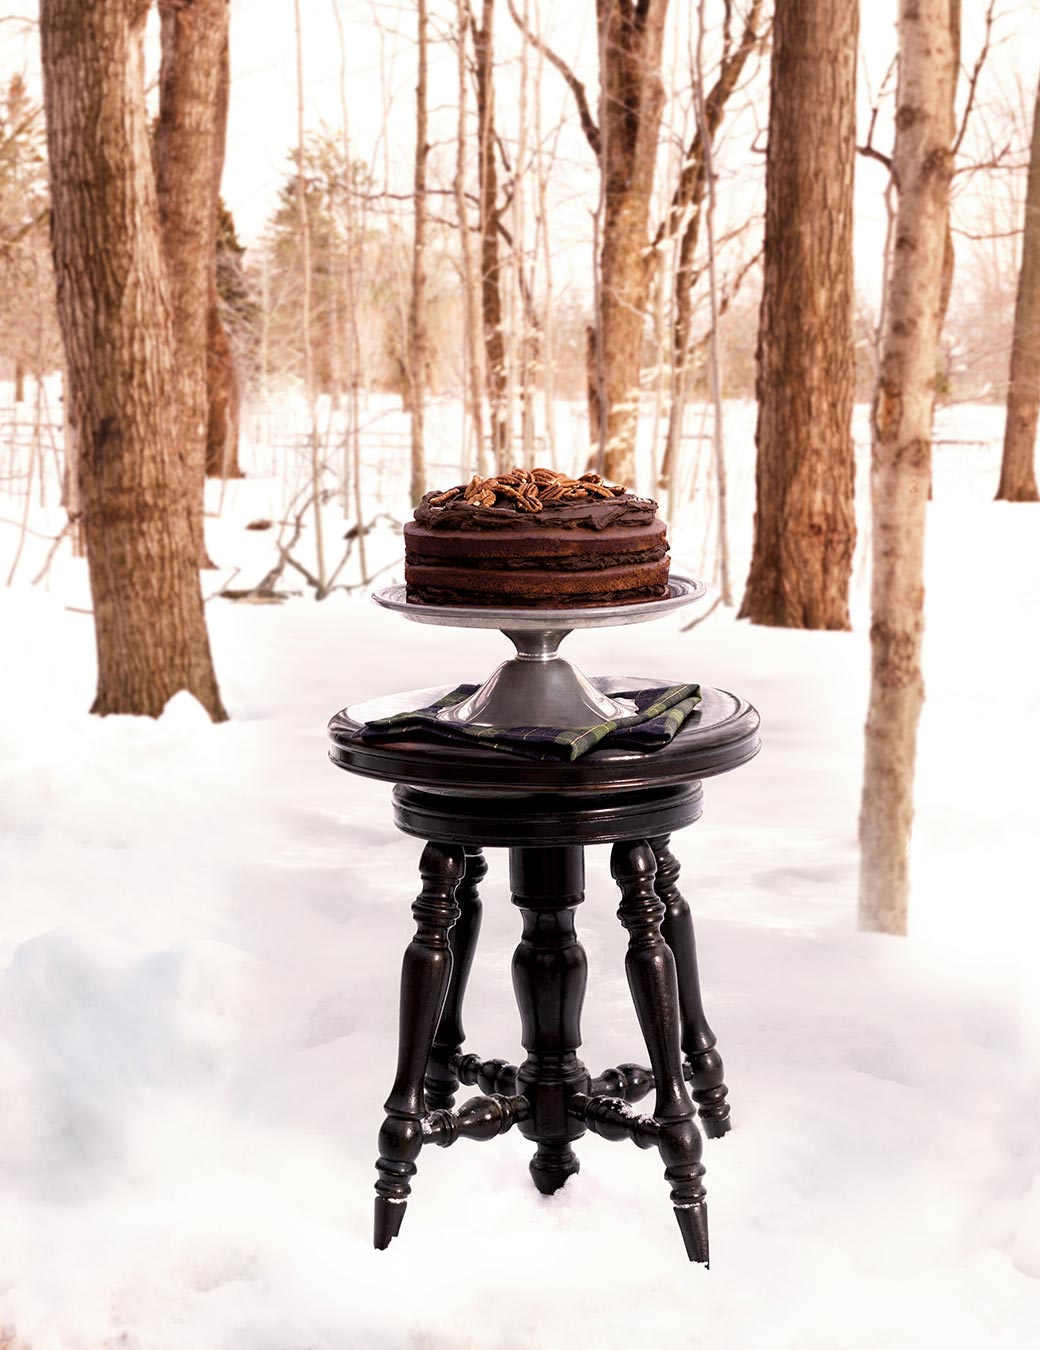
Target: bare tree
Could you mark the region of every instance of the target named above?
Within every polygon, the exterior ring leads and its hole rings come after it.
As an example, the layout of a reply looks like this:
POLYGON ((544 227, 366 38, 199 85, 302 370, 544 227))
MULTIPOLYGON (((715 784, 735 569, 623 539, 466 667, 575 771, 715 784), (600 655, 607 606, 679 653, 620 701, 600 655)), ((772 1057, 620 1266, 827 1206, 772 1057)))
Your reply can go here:
MULTIPOLYGON (((693 334, 693 294, 698 274, 695 265, 709 182, 708 168, 712 150, 730 100, 753 53, 762 49, 767 30, 762 20, 763 0, 751 0, 738 40, 734 40, 730 24, 725 24, 716 80, 709 91, 696 99, 701 110, 695 120, 695 132, 685 152, 669 208, 654 237, 654 257, 660 257, 663 246, 678 236, 679 241, 673 286, 675 300, 670 334, 671 396, 666 445, 660 472, 660 487, 669 487, 673 466, 676 462, 689 383, 688 370, 693 334)), ((697 53, 701 53, 704 29, 703 18, 698 25, 697 53)), ((697 72, 696 89, 702 90, 703 73, 697 72)))
MULTIPOLYGON (((181 399, 176 310, 165 263, 143 85, 143 33, 149 6, 144 0, 99 0, 87 7, 74 0, 41 0, 40 29, 52 204, 52 242, 73 419, 77 433, 80 499, 88 555, 98 657, 98 687, 92 712, 159 715, 168 699, 183 688, 196 696, 215 721, 225 718, 211 659, 198 573, 199 476, 205 405, 200 403, 197 463, 188 470, 181 445, 179 420, 169 415, 181 399)), ((200 350, 205 353, 205 311, 203 307, 200 350)))
POLYGON ((853 301, 853 177, 855 154, 855 73, 858 14, 857 0, 777 0, 774 19, 766 180, 766 213, 763 293, 759 333, 756 510, 753 555, 740 615, 763 625, 846 630, 849 626, 848 589, 855 540, 854 453, 851 425, 854 392, 853 301))
POLYGON ((871 675, 860 824, 861 859, 859 913, 862 927, 896 934, 907 931, 908 847, 912 821, 916 733, 924 693, 920 661, 923 620, 923 551, 925 511, 930 477, 931 435, 947 219, 952 169, 954 64, 952 45, 950 0, 899 0, 899 73, 892 168, 898 194, 893 253, 888 274, 880 369, 872 413, 872 506, 871 675))
POLYGON ((359 226, 355 201, 354 169, 349 130, 347 90, 347 52, 344 25, 337 0, 331 0, 340 45, 340 66, 339 89, 342 126, 342 146, 345 176, 344 199, 347 252, 346 265, 340 269, 343 285, 348 341, 349 390, 348 399, 348 424, 344 442, 343 489, 344 508, 352 495, 356 523, 360 577, 363 585, 368 581, 362 490, 360 419, 361 347, 359 320, 361 271, 363 264, 363 223, 359 226))
POLYGON ((172 300, 179 369, 179 414, 181 446, 195 490, 193 509, 201 561, 206 559, 202 520, 209 413, 208 376, 210 296, 215 290, 217 207, 216 173, 223 160, 220 89, 226 54, 228 26, 228 0, 159 0, 161 51, 159 116, 155 136, 155 166, 160 221, 172 300))
POLYGON ((311 325, 311 254, 310 221, 307 205, 305 167, 306 143, 304 125, 303 34, 299 0, 294 0, 297 92, 296 199, 300 235, 301 297, 301 324, 305 391, 310 427, 311 498, 314 522, 317 578, 316 589, 320 597, 326 592, 327 580, 322 513, 323 495, 322 486, 323 468, 320 437, 317 420, 317 397, 314 378, 311 325))
POLYGON ((478 183, 480 214, 481 299, 493 462, 497 473, 510 468, 511 419, 508 405, 506 363, 502 305, 502 270, 499 252, 500 213, 497 182, 494 84, 494 0, 484 0, 479 28, 471 14, 470 21, 474 45, 478 119, 478 183))
MULTIPOLYGON (((466 197, 467 40, 472 17, 466 0, 456 0, 458 29, 457 50, 457 83, 458 113, 455 172, 452 186, 458 222, 463 303, 464 347, 464 361, 466 369, 466 389, 475 453, 475 466, 480 476, 488 476, 483 427, 481 370, 479 350, 477 311, 474 283, 474 264, 466 197)), ((463 458, 464 469, 468 475, 468 453, 463 458)))
POLYGON ((5 377, 14 377, 14 402, 21 403, 25 397, 25 376, 30 370, 37 380, 60 363, 60 345, 47 231, 49 206, 44 148, 45 132, 42 105, 30 97, 23 76, 15 74, 0 89, 0 367, 5 377))
MULTIPOLYGON (((734 6, 725 4, 721 55, 715 81, 703 96, 703 118, 687 151, 666 217, 652 235, 649 226, 665 92, 661 80, 661 61, 668 0, 596 0, 599 65, 599 118, 594 117, 585 85, 567 63, 525 23, 513 0, 508 0, 513 21, 563 78, 573 97, 582 129, 600 167, 600 206, 596 221, 596 324, 587 334, 586 373, 591 441, 600 443, 597 463, 609 477, 634 482, 644 335, 653 282, 663 244, 679 235, 681 242, 672 359, 681 365, 681 384, 690 350, 690 291, 695 277, 694 260, 707 184, 703 135, 714 137, 750 54, 762 45, 764 34, 761 0, 752 0, 734 37, 734 6)), ((677 441, 682 399, 680 392, 672 435, 677 441)))
POLYGON ((229 38, 225 31, 219 70, 212 190, 214 219, 218 224, 215 230, 215 243, 210 270, 207 347, 207 379, 208 415, 205 466, 207 475, 226 478, 243 476, 238 457, 241 392, 230 340, 221 316, 218 289, 218 260, 219 222, 221 214, 220 187, 224 163, 230 90, 230 61, 229 38))
POLYGON ((590 143, 598 155, 603 179, 603 227, 598 263, 597 361, 602 373, 603 472, 611 479, 625 483, 635 482, 635 448, 638 423, 644 329, 653 265, 648 229, 664 94, 659 72, 668 0, 597 0, 600 65, 600 129, 590 143))
POLYGON ((426 168, 429 149, 428 138, 427 75, 428 40, 426 0, 417 0, 418 48, 418 70, 416 90, 416 140, 414 165, 412 274, 408 350, 409 403, 411 422, 411 459, 410 492, 413 506, 418 504, 425 490, 424 407, 428 345, 426 306, 426 252, 427 199, 426 168))
POLYGON ((1038 494, 1034 462, 1040 404, 1040 89, 1038 85, 1034 115, 1025 206, 1021 261, 1015 309, 1003 453, 997 500, 1018 501, 1038 501, 1038 494))

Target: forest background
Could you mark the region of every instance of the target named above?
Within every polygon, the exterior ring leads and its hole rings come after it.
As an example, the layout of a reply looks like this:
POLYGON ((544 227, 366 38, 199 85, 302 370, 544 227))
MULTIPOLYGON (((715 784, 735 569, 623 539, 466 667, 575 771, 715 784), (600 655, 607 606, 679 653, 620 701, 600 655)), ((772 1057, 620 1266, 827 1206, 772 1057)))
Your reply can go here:
MULTIPOLYGON (((399 392, 410 269, 416 39, 410 5, 341 6, 339 28, 334 5, 303 5, 307 164, 319 237, 312 266, 322 279, 313 324, 318 339, 336 328, 327 278, 344 267, 348 251, 343 158, 349 154, 355 175, 355 233, 366 236, 363 328, 366 387, 399 392)), ((1001 401, 1006 391, 1039 24, 1033 5, 970 3, 964 10, 962 106, 972 65, 984 47, 993 47, 982 69, 952 200, 958 260, 942 344, 943 399, 1001 401)), ((292 6, 278 6, 259 24, 249 22, 252 5, 232 3, 231 86, 223 180, 222 295, 248 395, 285 388, 299 378, 298 276, 292 281, 296 137, 295 41, 292 6)), ((552 305, 555 391, 563 398, 585 395, 585 326, 593 316, 594 260, 589 235, 598 195, 596 170, 564 80, 535 53, 527 53, 527 119, 539 122, 540 140, 527 128, 527 153, 543 173, 552 228, 547 253, 538 202, 527 202, 524 256, 542 325, 546 303, 552 305), (553 293, 545 295, 547 256, 553 293)), ((429 186, 437 205, 431 247, 430 303, 437 356, 431 370, 432 394, 462 389, 464 360, 457 229, 452 202, 458 126, 454 4, 431 9, 429 186)), ((717 158, 720 236, 726 238, 725 271, 736 274, 760 249, 768 70, 760 52, 745 71, 722 128, 717 158)), ((10 236, 24 225, 23 206, 8 185, 2 350, 4 376, 60 364, 44 217, 11 253, 10 236), (39 248, 37 276, 29 245, 39 248)), ((47 196, 33 2, 5 8, 6 134, 19 129, 19 182, 41 216, 47 196)), ((884 163, 864 155, 856 174, 857 397, 868 402, 872 389, 871 341, 880 297, 886 225, 884 163)), ((877 144, 890 140, 895 3, 865 8, 859 49, 858 116, 863 130, 878 103, 877 144)), ((725 394, 752 397, 760 283, 754 267, 723 316, 725 394)), ((504 147, 515 149, 524 43, 503 4, 496 30, 496 89, 504 147)), ((591 87, 595 84, 596 40, 593 10, 547 5, 542 21, 557 50, 591 87)), ((688 32, 674 11, 668 45, 671 81, 687 88, 670 99, 666 114, 672 175, 681 134, 691 125, 688 32)), ((157 99, 158 41, 151 32, 151 98, 157 99)), ((720 21, 710 9, 706 78, 720 21)), ((348 378, 327 368, 319 376, 326 392, 348 378)), ((475 144, 475 99, 470 91, 466 123, 475 144)), ((659 194, 667 192, 669 162, 662 158, 659 194)))
MULTIPOLYGON (((161 1344, 167 1307, 205 1344, 340 1346, 363 1325, 367 1344, 458 1344, 395 1301, 389 1268, 371 1265, 365 1219, 344 1221, 340 1202, 367 1190, 370 1146, 393 1034, 382 1006, 414 860, 367 784, 328 782, 323 719, 346 699, 491 668, 491 647, 389 630, 368 595, 401 573, 401 526, 420 492, 521 463, 606 472, 661 501, 678 567, 711 583, 702 626, 662 625, 637 648, 659 668, 733 685, 763 709, 768 754, 711 792, 716 821, 698 826, 699 936, 712 959, 744 1085, 742 1170, 727 1196, 724 1157, 709 1160, 730 1251, 742 1250, 765 1292, 737 1315, 736 1261, 704 1298, 706 1335, 753 1345, 782 1292, 790 1345, 879 1344, 891 1323, 957 1345, 1017 1345, 1035 1320, 1040 1156, 1022 1123, 1035 1117, 1039 1020, 1022 954, 1031 950, 1029 763, 1038 707, 1025 636, 1037 612, 1035 446, 1040 380, 1040 180, 1040 16, 1034 4, 924 0, 916 5, 542 2, 281 5, 45 0, 0 11, 0 564, 5 585, 7 825, 3 1060, 13 1105, 4 1122, 11 1219, 0 1235, 7 1278, 0 1345, 161 1344), (861 925, 912 936, 900 954, 849 935, 858 869, 861 925), (901 1239, 875 1181, 895 1169, 901 1239), (368 968, 342 978, 343 934, 368 968), (821 1306, 814 1268, 830 1271, 834 1304, 821 1306), (111 1257, 93 1249, 98 1225, 114 1235, 111 1257), (176 1232, 168 1261, 154 1214, 176 1232), (851 1303, 872 1311, 850 1331, 851 1303)), ((431 1233, 451 1234, 491 1290, 491 1259, 472 1234, 538 1223, 542 1270, 585 1222, 577 1193, 550 1215, 501 1183, 498 1158, 472 1165, 502 1203, 492 1212, 423 1165, 431 1233)), ((623 1262, 599 1227, 583 1233, 591 1282, 575 1309, 606 1338, 623 1262)), ((490 961, 474 982, 475 1019, 497 1050, 513 1032, 490 961)), ((614 1060, 631 1052, 608 959, 598 965, 601 997, 614 1060)), ((497 971, 508 966, 507 895, 488 878, 487 926, 497 971)), ((502 1304, 498 1342, 554 1344, 566 1324, 515 1331, 502 1304)), ((661 1292, 661 1336, 685 1326, 689 1300, 671 1282, 661 1292)), ((585 639, 604 668, 629 668, 631 648, 606 635, 585 639)), ((620 1162, 607 1203, 632 1204, 620 1162)))

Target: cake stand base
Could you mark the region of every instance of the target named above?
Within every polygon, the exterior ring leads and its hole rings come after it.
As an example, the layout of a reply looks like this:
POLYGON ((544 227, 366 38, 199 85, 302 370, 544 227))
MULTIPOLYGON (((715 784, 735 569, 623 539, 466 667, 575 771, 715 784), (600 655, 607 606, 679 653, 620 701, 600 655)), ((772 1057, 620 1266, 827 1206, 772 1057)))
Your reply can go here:
POLYGON ((440 712, 439 720, 450 723, 506 728, 520 726, 557 726, 561 728, 585 728, 607 720, 614 720, 634 714, 637 708, 632 700, 611 698, 597 690, 583 674, 558 654, 559 645, 571 629, 520 631, 501 629, 515 646, 518 656, 501 664, 478 690, 463 702, 440 712))
POLYGON ((666 597, 646 603, 555 611, 428 606, 408 602, 404 585, 387 588, 373 595, 374 602, 414 622, 461 628, 496 628, 512 641, 517 656, 501 664, 481 687, 461 703, 440 712, 438 718, 449 724, 499 727, 538 726, 580 730, 635 714, 634 701, 604 695, 575 667, 558 655, 561 642, 575 629, 634 624, 657 619, 704 595, 705 585, 672 574, 666 597))

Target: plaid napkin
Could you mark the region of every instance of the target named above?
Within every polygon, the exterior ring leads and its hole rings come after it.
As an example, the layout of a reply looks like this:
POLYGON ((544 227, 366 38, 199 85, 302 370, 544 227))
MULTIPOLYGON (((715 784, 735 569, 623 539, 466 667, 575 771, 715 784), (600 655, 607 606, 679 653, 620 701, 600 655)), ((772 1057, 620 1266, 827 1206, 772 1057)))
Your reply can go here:
POLYGON ((652 751, 669 743, 701 702, 700 685, 691 684, 631 690, 611 690, 611 697, 633 700, 637 713, 580 730, 521 726, 508 728, 454 725, 436 720, 438 711, 462 702, 480 687, 474 684, 462 684, 428 706, 366 723, 355 735, 355 739, 366 742, 387 742, 398 738, 411 740, 417 735, 443 741, 479 744, 493 749, 517 753, 535 759, 574 760, 599 745, 652 751))

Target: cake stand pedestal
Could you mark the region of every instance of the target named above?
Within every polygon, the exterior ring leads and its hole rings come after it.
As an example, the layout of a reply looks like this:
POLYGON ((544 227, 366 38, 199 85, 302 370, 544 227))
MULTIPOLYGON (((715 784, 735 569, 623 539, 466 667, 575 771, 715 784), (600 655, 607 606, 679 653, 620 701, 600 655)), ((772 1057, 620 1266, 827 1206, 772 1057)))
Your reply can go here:
POLYGON ((705 584, 672 574, 668 582, 668 596, 656 601, 590 608, 549 610, 424 605, 407 602, 405 586, 388 587, 374 594, 373 601, 411 621, 448 627, 498 629, 513 643, 517 655, 501 664, 478 690, 461 703, 438 713, 440 720, 454 724, 505 727, 525 725, 584 728, 631 715, 637 710, 630 700, 610 696, 595 687, 586 676, 558 653, 563 641, 573 630, 644 623, 661 617, 704 596, 705 584))

